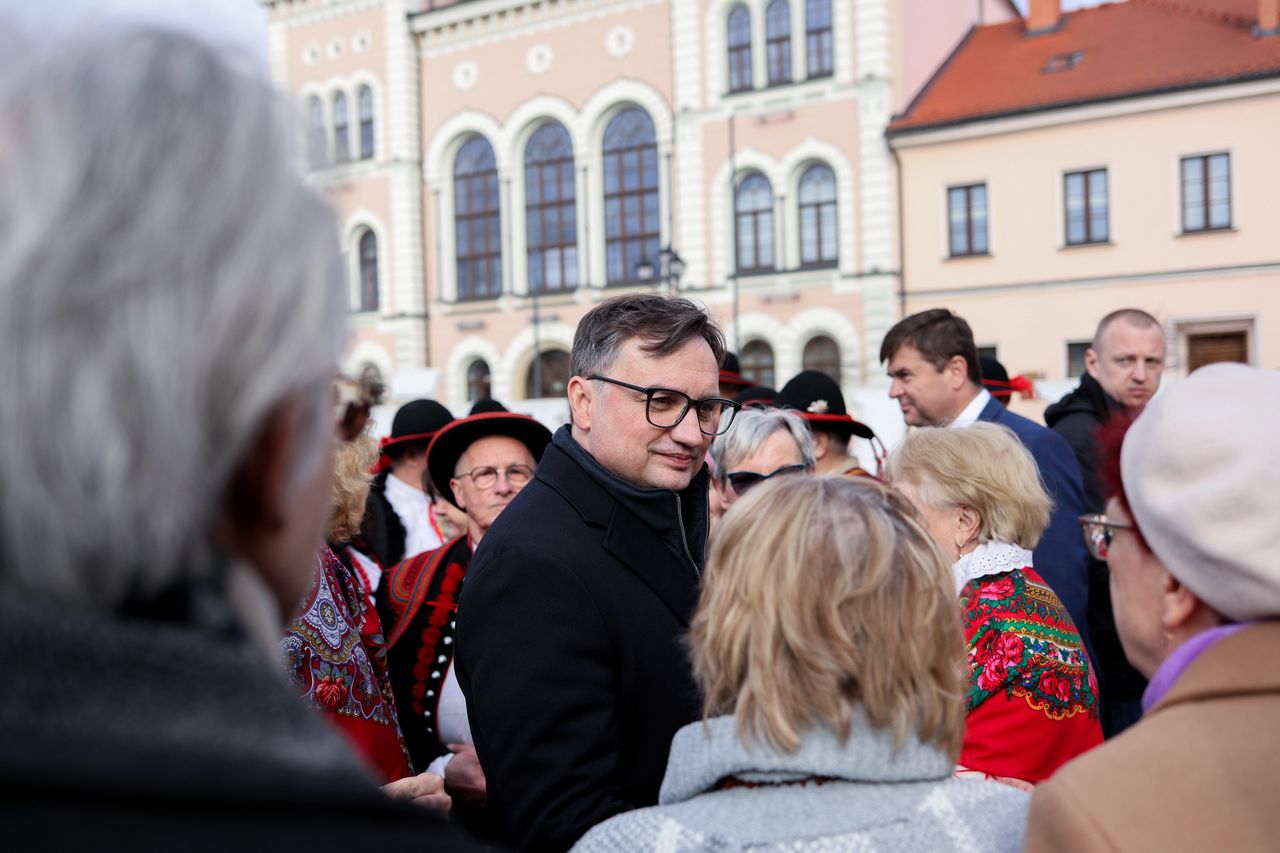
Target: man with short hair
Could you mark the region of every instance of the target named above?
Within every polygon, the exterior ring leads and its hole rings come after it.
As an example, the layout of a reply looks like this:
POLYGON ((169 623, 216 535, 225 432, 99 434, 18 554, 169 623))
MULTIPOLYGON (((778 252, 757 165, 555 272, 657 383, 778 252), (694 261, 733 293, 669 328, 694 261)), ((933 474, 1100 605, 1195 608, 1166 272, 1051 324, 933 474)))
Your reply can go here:
POLYGON ((918 313, 901 320, 886 334, 879 353, 892 381, 888 394, 899 403, 908 426, 965 427, 980 420, 999 423, 1011 429, 1033 456, 1053 505, 1050 523, 1033 552, 1034 567, 1059 596, 1088 646, 1087 619, 1089 597, 1088 554, 1076 520, 1084 511, 1080 470, 1070 448, 1058 434, 1007 409, 983 388, 976 347, 970 327, 964 319, 941 307, 918 313))
MULTIPOLYGON (((1086 512, 1104 513, 1105 503, 1096 463, 1096 431, 1115 412, 1140 413, 1158 389, 1166 357, 1165 340, 1161 325, 1152 315, 1139 309, 1128 308, 1110 312, 1099 323, 1090 347, 1085 351, 1085 372, 1078 387, 1044 410, 1046 423, 1070 444, 1082 471, 1086 512)), ((1141 700, 1148 682, 1127 660, 1117 634, 1111 601, 1108 568, 1104 561, 1089 560, 1090 586, 1089 630, 1096 653, 1101 694, 1101 716, 1104 734, 1110 738, 1138 720, 1142 713, 1141 700)))
POLYGON ((482 831, 486 784, 467 726, 467 713, 453 665, 456 603, 475 548, 509 503, 532 479, 537 462, 551 438, 550 430, 531 417, 495 410, 455 421, 438 431, 427 450, 425 478, 441 496, 466 514, 466 532, 434 550, 411 557, 392 567, 378 590, 378 611, 386 630, 389 674, 401 725, 414 767, 444 776, 447 792, 454 796, 455 810, 465 814, 472 829, 482 831))
POLYGON ((370 490, 357 548, 377 561, 383 567, 389 567, 405 558, 436 549, 445 541, 433 518, 430 499, 423 486, 427 449, 436 433, 454 420, 448 409, 433 399, 417 399, 404 404, 393 418, 390 434, 381 440, 381 455, 370 490))
POLYGON ((574 337, 568 393, 571 422, 556 433, 530 483, 490 529, 474 558, 460 602, 456 659, 477 750, 487 778, 489 806, 509 842, 520 849, 565 850, 593 825, 621 812, 656 802, 673 733, 699 716, 700 702, 682 642, 698 597, 708 526, 708 476, 703 458, 713 437, 728 428, 738 405, 719 396, 719 363, 725 351, 722 332, 702 310, 688 300, 640 293, 608 299, 584 315, 574 337))
POLYGON ((735 417, 734 429, 714 439, 710 451, 713 475, 712 484, 726 511, 740 497, 756 486, 776 476, 784 476, 796 473, 813 473, 816 465, 810 429, 796 411, 771 409, 743 411, 735 417))

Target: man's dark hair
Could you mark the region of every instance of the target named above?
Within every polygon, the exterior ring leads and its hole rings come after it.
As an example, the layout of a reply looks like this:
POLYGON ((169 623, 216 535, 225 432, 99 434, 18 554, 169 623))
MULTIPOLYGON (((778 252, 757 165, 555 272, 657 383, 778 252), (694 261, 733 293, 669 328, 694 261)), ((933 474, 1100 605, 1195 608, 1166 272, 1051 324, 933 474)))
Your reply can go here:
POLYGON ((689 299, 650 294, 633 294, 613 297, 601 303, 583 316, 576 329, 570 360, 571 375, 584 377, 608 372, 622 345, 632 338, 640 339, 642 350, 657 357, 668 356, 692 339, 700 338, 709 344, 718 366, 722 361, 726 350, 722 331, 704 311, 689 299))
POLYGON ((904 346, 912 346, 940 372, 953 357, 958 356, 965 358, 968 377, 973 384, 980 386, 982 382, 976 347, 971 328, 964 319, 944 308, 936 308, 913 314, 896 323, 884 337, 880 350, 880 362, 887 362, 904 346))
POLYGON ((1125 308, 1111 312, 1102 318, 1098 325, 1090 345, 1095 351, 1099 348, 1099 344, 1107 328, 1116 321, 1123 320, 1140 329, 1155 328, 1161 328, 1159 321, 1151 314, 1140 309, 1130 308, 1125 308))

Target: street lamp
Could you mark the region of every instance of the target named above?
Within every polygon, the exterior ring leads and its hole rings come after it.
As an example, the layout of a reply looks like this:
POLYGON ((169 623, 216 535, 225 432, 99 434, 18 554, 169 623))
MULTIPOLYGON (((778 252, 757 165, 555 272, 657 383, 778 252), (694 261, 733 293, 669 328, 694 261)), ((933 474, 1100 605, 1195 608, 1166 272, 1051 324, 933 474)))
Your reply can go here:
POLYGON ((640 280, 646 282, 654 280, 656 271, 658 280, 674 294, 678 291, 679 282, 685 270, 685 263, 675 250, 669 245, 659 250, 656 269, 654 262, 648 258, 642 259, 635 267, 635 273, 640 280))

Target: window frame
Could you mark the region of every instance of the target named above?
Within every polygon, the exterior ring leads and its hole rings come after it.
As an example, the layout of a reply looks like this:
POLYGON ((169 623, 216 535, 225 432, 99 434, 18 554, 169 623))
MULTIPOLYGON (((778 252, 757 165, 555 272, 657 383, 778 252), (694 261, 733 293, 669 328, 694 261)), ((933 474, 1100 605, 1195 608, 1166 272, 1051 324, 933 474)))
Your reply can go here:
POLYGON ((1180 212, 1181 234, 1195 234, 1219 231, 1228 231, 1234 228, 1231 160, 1229 151, 1219 151, 1209 153, 1184 156, 1179 159, 1179 177, 1181 206, 1180 212), (1213 225, 1211 213, 1214 204, 1210 190, 1210 161, 1216 158, 1222 158, 1226 169, 1225 176, 1227 220, 1225 224, 1213 225), (1187 215, 1188 211, 1187 201, 1188 185, 1186 175, 1186 164, 1199 160, 1201 168, 1200 175, 1202 196, 1200 200, 1200 213, 1203 218, 1203 226, 1196 228, 1188 227, 1187 215))
POLYGON ((834 73, 833 27, 834 21, 834 4, 829 0, 805 0, 806 71, 806 79, 819 79, 832 77, 834 73), (814 10, 821 5, 825 5, 825 25, 813 26, 814 10), (815 57, 818 57, 817 70, 815 70, 815 57))
POLYGON ((822 333, 812 335, 806 342, 802 350, 802 369, 811 369, 823 373, 833 379, 837 384, 841 384, 843 371, 842 355, 839 343, 833 335, 822 333), (834 375, 824 368, 826 363, 819 359, 810 357, 810 348, 821 342, 827 342, 832 349, 834 357, 830 363, 834 368, 834 375))
POLYGON ((601 143, 601 177, 605 273, 605 286, 621 286, 654 283, 641 280, 633 265, 627 262, 628 250, 632 244, 640 243, 640 259, 656 263, 661 241, 661 182, 656 129, 651 116, 643 107, 631 104, 618 111, 607 123, 601 143), (615 123, 633 109, 648 121, 648 140, 639 144, 631 140, 610 148, 609 132, 615 123), (627 230, 626 208, 629 199, 636 199, 639 207, 639 231, 631 232, 627 230), (610 249, 615 246, 621 254, 622 277, 614 278, 610 266, 610 249), (616 201, 618 208, 618 232, 611 237, 609 231, 609 209, 611 201, 616 201), (652 150, 653 164, 653 184, 645 184, 645 153, 652 150), (651 194, 653 199, 654 216, 653 229, 649 231, 646 204, 651 194), (636 171, 635 187, 628 190, 627 173, 628 165, 636 171), (617 180, 614 192, 609 190, 608 171, 615 168, 617 180))
POLYGON ((359 160, 369 160, 374 158, 376 149, 375 124, 375 107, 376 103, 371 86, 362 83, 357 90, 357 107, 359 134, 359 160), (367 99, 367 115, 366 112, 366 97, 367 99))
POLYGON ((751 20, 751 11, 745 3, 737 3, 730 8, 726 20, 727 93, 732 94, 750 91, 754 89, 751 20), (745 41, 735 42, 735 17, 740 15, 744 22, 745 41))
POLYGON ((775 211, 776 199, 771 182, 763 173, 756 171, 745 175, 735 189, 733 199, 734 269, 739 274, 758 274, 777 270, 777 248, 775 244, 775 211), (740 209, 742 198, 749 184, 756 181, 762 181, 768 193, 768 205, 748 210, 740 209), (753 237, 753 262, 750 266, 743 263, 741 236, 743 219, 750 220, 753 237), (761 254, 761 245, 768 245, 768 259, 762 263, 761 254))
POLYGON ((380 309, 379 272, 380 259, 377 235, 371 228, 365 227, 356 242, 357 262, 360 302, 359 307, 355 309, 356 313, 374 313, 380 309), (370 246, 372 251, 366 251, 366 245, 370 246))
POLYGON ((739 355, 740 371, 743 377, 751 381, 753 385, 769 387, 776 387, 775 380, 777 373, 777 358, 775 349, 770 342, 757 336, 745 342, 739 355), (755 350, 762 348, 768 353, 767 365, 762 358, 758 363, 755 357, 755 350))
POLYGON ((526 141, 524 155, 526 260, 526 272, 529 293, 566 293, 576 289, 580 282, 580 256, 577 239, 576 168, 571 136, 561 122, 549 119, 538 126, 526 141), (551 159, 534 159, 533 147, 539 134, 548 128, 558 128, 568 146, 567 153, 551 159), (548 286, 545 259, 549 253, 559 257, 560 282, 554 286, 548 286), (561 240, 555 243, 545 242, 544 235, 548 233, 547 225, 551 220, 557 225, 561 240), (560 191, 566 176, 566 170, 571 194, 566 198, 560 191), (555 188, 549 199, 546 189, 549 172, 555 188), (541 259, 540 273, 535 275, 535 255, 541 259), (532 232, 536 221, 539 238, 535 245, 532 232), (537 194, 530 192, 530 181, 536 182, 537 194))
POLYGON ((766 59, 767 85, 771 87, 793 83, 793 61, 791 41, 791 15, 790 0, 770 0, 765 9, 766 59), (774 29, 775 17, 774 10, 778 8, 782 9, 782 14, 776 19, 781 29, 774 29))
POLYGON ((490 141, 481 134, 471 134, 454 153, 451 175, 453 184, 454 256, 456 296, 457 302, 472 302, 499 298, 503 293, 501 191, 496 163, 496 154, 490 141), (488 148, 491 167, 460 175, 458 162, 467 146, 480 139, 488 148), (460 237, 463 228, 477 221, 481 222, 480 230, 484 251, 475 251, 468 239, 468 249, 464 254, 460 237), (464 288, 463 264, 478 263, 485 274, 476 288, 464 288), (490 180, 496 204, 490 207, 488 203, 490 180), (459 205, 459 199, 466 192, 467 205, 459 205), (474 198, 480 199, 480 206, 472 203, 474 198))
POLYGON ((984 257, 990 255, 990 196, 986 181, 948 186, 946 190, 946 214, 948 258, 984 257), (965 229, 967 250, 957 252, 952 225, 952 199, 955 192, 965 192, 965 229), (974 240, 973 191, 980 188, 983 192, 983 226, 982 230, 983 246, 981 250, 974 250, 974 240))
POLYGON ((338 164, 350 162, 351 158, 350 135, 350 119, 348 99, 345 91, 336 91, 331 99, 333 122, 333 163, 338 164))
POLYGON ((796 186, 796 228, 800 269, 820 269, 838 266, 840 253, 839 204, 839 182, 834 168, 828 163, 819 161, 809 164, 801 174, 796 186), (832 197, 828 200, 806 201, 804 197, 805 182, 807 177, 821 168, 831 175, 832 197), (805 256, 805 209, 814 209, 815 244, 817 248, 817 259, 806 261, 805 256), (831 258, 824 257, 824 224, 829 216, 833 222, 831 258))
POLYGON ((1110 179, 1107 167, 1074 170, 1063 174, 1063 235, 1064 245, 1068 247, 1109 243, 1111 238, 1110 219, 1110 179), (1070 183, 1073 177, 1081 177, 1083 181, 1083 197, 1082 212, 1084 231, 1084 239, 1073 240, 1071 236, 1070 183), (1095 192, 1093 188, 1095 179, 1098 174, 1102 176, 1104 184, 1103 188, 1102 235, 1094 234, 1093 200, 1095 192))

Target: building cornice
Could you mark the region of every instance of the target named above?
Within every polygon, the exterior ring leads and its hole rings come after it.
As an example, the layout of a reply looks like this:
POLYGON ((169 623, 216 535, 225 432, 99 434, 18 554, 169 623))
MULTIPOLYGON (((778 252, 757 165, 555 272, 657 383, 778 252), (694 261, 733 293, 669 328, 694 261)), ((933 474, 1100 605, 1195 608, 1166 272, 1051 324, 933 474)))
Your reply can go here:
POLYGON ((1233 79, 1173 89, 1134 93, 1068 104, 1058 104, 996 115, 964 119, 940 125, 887 130, 885 134, 892 148, 903 149, 1027 131, 1043 128, 1202 105, 1280 93, 1280 69, 1263 79, 1233 79))
POLYGON ((441 9, 409 14, 410 30, 417 36, 424 55, 447 53, 462 46, 470 47, 575 24, 587 20, 665 4, 669 0, 544 0, 538 3, 527 0, 468 0, 441 9))
POLYGON ((277 24, 291 29, 308 26, 317 23, 336 19, 382 6, 386 0, 259 0, 260 4, 268 10, 269 24, 277 24))

